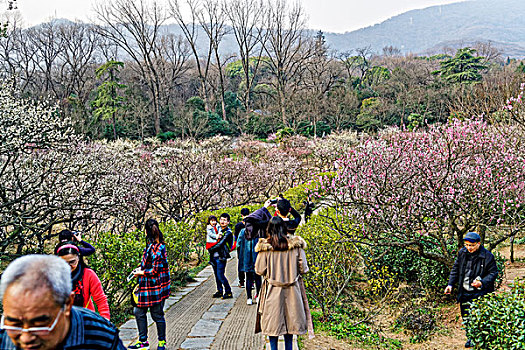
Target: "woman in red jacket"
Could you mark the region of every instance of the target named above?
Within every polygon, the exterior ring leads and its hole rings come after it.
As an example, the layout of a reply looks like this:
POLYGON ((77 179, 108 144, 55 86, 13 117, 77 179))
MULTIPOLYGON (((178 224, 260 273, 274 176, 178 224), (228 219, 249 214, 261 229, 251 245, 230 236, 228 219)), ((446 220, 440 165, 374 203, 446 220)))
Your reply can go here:
POLYGON ((86 265, 80 253, 79 247, 73 242, 60 242, 55 249, 55 254, 65 260, 71 266, 71 276, 73 287, 73 291, 75 294, 74 305, 86 308, 95 311, 94 303, 96 305, 100 315, 109 320, 110 314, 107 298, 103 290, 99 279, 95 272, 86 265))

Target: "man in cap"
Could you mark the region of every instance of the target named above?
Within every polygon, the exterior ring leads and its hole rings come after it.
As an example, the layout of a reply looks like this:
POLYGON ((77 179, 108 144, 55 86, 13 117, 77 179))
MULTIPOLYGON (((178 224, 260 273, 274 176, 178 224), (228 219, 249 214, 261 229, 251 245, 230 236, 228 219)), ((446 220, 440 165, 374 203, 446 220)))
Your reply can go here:
MULTIPOLYGON (((472 232, 468 232, 464 237, 464 247, 459 250, 457 257, 450 273, 448 284, 443 293, 450 294, 455 284, 458 283, 458 291, 457 300, 460 304, 462 318, 464 323, 469 313, 470 303, 475 299, 494 291, 494 283, 498 275, 498 271, 493 254, 482 246, 479 234, 472 232)), ((472 342, 468 339, 464 347, 473 347, 472 342)))
POLYGON ((125 349, 118 335, 118 329, 108 321, 99 315, 87 309, 73 306, 74 294, 72 294, 71 270, 68 264, 62 259, 56 256, 42 255, 28 255, 15 260, 5 270, 0 281, 0 297, 3 307, 3 314, 0 321, 0 350, 29 349, 49 350, 54 349, 107 349, 118 350, 125 349))

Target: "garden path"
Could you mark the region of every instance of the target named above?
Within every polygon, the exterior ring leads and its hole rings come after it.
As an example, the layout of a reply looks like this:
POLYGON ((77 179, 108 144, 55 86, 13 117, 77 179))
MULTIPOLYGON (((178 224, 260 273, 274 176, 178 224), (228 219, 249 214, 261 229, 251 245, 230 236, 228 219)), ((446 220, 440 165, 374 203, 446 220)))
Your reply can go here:
MULTIPOLYGON (((215 282, 211 266, 206 267, 197 277, 195 282, 191 283, 171 296, 165 303, 165 315, 167 326, 167 349, 201 349, 224 350, 261 350, 270 345, 262 334, 254 334, 256 311, 256 305, 248 306, 246 302, 246 294, 244 289, 238 287, 237 270, 237 260, 235 256, 227 264, 226 275, 231 284, 234 298, 225 300, 211 298, 216 289, 215 282)), ((137 335, 136 321, 131 319, 120 327, 121 338, 126 346, 136 339, 137 335)), ((157 339, 156 329, 148 313, 149 339, 152 349, 156 349, 157 339)))

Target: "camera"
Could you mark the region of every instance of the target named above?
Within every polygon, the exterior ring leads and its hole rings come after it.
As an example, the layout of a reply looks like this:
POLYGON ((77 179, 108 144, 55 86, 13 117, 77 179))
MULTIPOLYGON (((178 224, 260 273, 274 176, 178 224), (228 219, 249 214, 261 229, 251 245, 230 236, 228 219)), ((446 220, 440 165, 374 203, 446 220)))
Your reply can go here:
POLYGON ((278 198, 274 198, 276 199, 272 199, 268 202, 270 202, 270 204, 276 204, 278 202, 278 198))

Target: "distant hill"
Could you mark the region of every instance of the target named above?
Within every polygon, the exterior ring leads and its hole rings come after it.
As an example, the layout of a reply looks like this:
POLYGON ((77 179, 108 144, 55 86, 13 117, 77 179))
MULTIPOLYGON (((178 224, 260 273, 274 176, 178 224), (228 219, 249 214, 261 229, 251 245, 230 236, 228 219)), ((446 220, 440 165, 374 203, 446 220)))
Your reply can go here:
MULTIPOLYGON (((381 23, 354 31, 341 34, 324 32, 326 41, 332 49, 342 52, 368 47, 375 53, 382 53, 382 49, 388 45, 400 49, 402 53, 427 54, 442 53, 444 48, 459 48, 467 46, 472 46, 477 42, 490 42, 492 46, 500 50, 503 58, 525 58, 525 0, 472 0, 462 2, 409 11, 391 18, 381 23)), ((228 55, 237 52, 237 45, 231 33, 223 38, 220 47, 221 54, 228 55)), ((162 26, 163 31, 178 35, 182 34, 180 27, 174 24, 162 26)), ((207 45, 205 33, 199 28, 198 47, 205 49, 207 45)), ((57 23, 67 23, 71 21, 64 19, 55 19, 57 23)), ((313 36, 317 31, 311 30, 313 36)))
POLYGON ((392 46, 400 49, 402 53, 422 53, 439 51, 442 47, 462 47, 481 41, 485 42, 490 41, 492 45, 502 51, 503 55, 518 58, 525 58, 525 0, 473 0, 409 11, 378 24, 343 34, 325 33, 326 41, 331 47, 340 51, 347 51, 358 48, 370 47, 375 53, 381 53, 384 46, 392 46))

